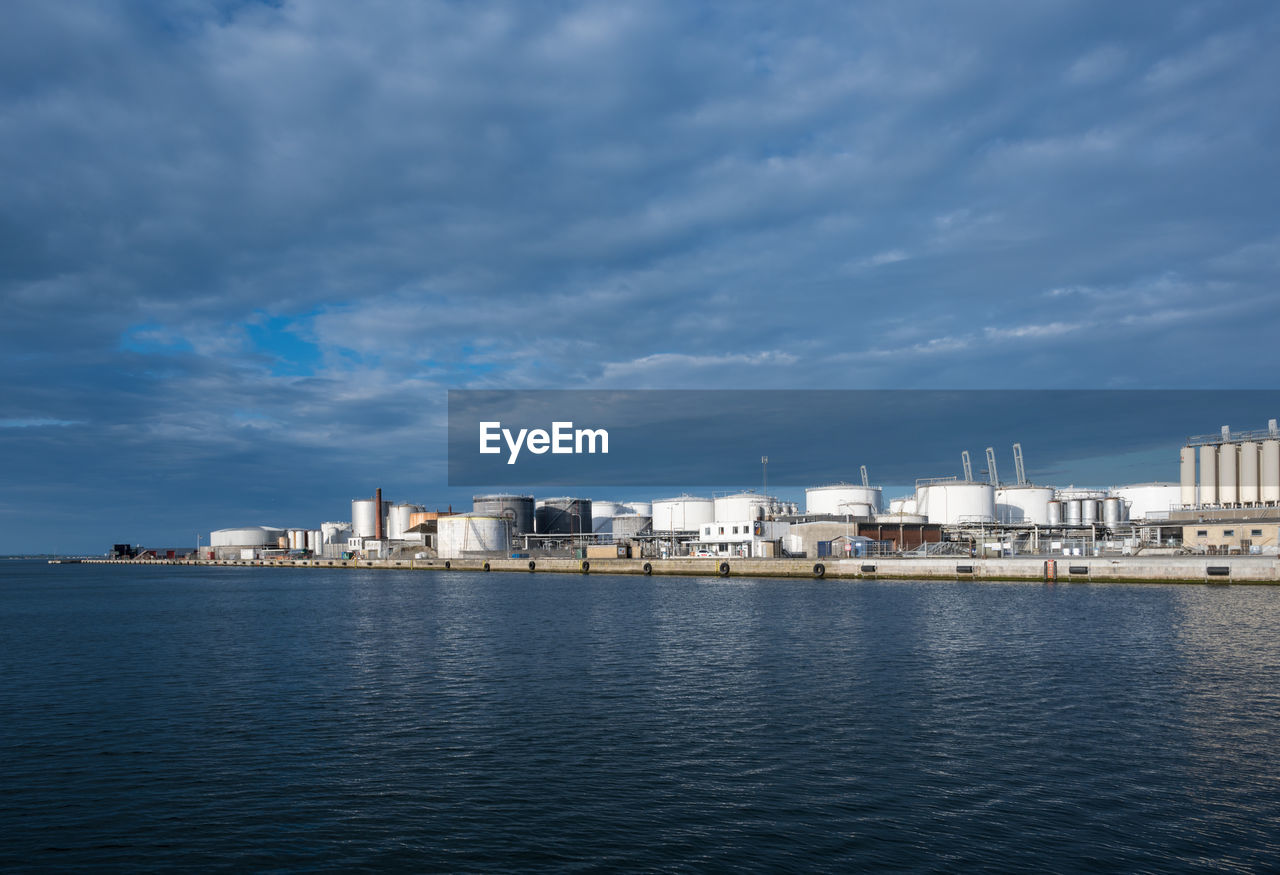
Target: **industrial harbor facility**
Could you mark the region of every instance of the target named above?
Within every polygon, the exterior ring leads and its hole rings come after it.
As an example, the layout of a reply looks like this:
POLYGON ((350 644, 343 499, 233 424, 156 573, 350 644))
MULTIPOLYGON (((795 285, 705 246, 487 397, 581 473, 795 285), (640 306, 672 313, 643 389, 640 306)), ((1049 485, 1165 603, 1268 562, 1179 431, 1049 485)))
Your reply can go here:
POLYGON ((887 498, 862 465, 858 481, 815 485, 805 490, 804 507, 754 490, 706 496, 684 494, 656 500, 614 500, 507 493, 475 494, 470 511, 429 510, 425 504, 384 500, 381 488, 350 503, 350 519, 293 526, 257 524, 218 529, 194 551, 148 551, 125 544, 116 545, 111 558, 182 558, 205 561, 575 558, 671 559, 685 557, 752 559, 834 559, 879 556, 1041 556, 1276 555, 1280 550, 1280 430, 1272 419, 1265 430, 1236 432, 1225 426, 1216 434, 1190 437, 1180 449, 1177 482, 1145 482, 1100 489, 1032 483, 1027 477, 1020 444, 1011 445, 1010 479, 1002 479, 995 448, 985 449, 985 467, 976 477, 968 450, 959 453, 959 475, 918 479, 911 493, 887 498))

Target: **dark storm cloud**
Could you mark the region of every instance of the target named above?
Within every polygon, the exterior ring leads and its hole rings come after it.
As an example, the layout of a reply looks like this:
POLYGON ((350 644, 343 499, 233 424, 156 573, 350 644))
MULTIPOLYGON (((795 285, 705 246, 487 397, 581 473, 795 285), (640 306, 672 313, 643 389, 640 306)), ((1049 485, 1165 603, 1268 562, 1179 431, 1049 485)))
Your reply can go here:
MULTIPOLYGON (((815 4, 411 3, 29 3, 9 11, 0 34, 0 340, 5 371, 0 452, 23 461, 5 474, 4 526, 21 540, 46 527, 28 494, 57 482, 59 501, 95 505, 115 471, 174 468, 205 504, 260 513, 262 503, 237 500, 274 481, 298 513, 341 517, 348 493, 377 479, 425 502, 441 482, 446 387, 1198 387, 1267 385, 1278 324, 1273 289, 1280 253, 1275 157, 1278 14, 1270 3, 815 4)), ((162 507, 171 493, 133 479, 130 507, 162 507)), ((99 524, 84 546, 110 540, 99 524)), ((163 528, 160 511, 136 523, 163 528)))

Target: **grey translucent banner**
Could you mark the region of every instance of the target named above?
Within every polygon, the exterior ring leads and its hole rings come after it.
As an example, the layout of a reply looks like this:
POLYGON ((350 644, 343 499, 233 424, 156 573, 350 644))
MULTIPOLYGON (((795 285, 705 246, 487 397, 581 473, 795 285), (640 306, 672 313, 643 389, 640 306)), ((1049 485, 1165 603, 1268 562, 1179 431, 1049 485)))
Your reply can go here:
POLYGON ((1021 442, 1030 472, 1059 479, 1076 473, 1071 464, 1087 461, 1077 481, 1123 479, 1176 479, 1178 450, 1191 436, 1217 432, 1223 424, 1239 430, 1261 430, 1280 413, 1280 390, 1111 391, 752 390, 520 391, 454 390, 449 392, 449 485, 454 486, 670 486, 740 486, 762 482, 764 456, 769 485, 796 486, 858 479, 860 465, 868 465, 876 482, 909 483, 921 477, 961 475, 961 451, 969 450, 975 473, 987 478, 984 449, 994 447, 1001 480, 1013 479, 1011 443, 1021 442))

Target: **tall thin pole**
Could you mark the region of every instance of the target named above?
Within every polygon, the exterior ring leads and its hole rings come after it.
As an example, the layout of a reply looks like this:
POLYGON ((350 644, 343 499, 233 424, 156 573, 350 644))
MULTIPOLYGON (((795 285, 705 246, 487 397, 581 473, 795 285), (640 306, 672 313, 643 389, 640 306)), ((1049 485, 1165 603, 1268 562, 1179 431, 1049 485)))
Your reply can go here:
POLYGON ((763 470, 763 475, 762 494, 767 496, 767 470, 768 458, 767 455, 761 457, 761 461, 763 470))

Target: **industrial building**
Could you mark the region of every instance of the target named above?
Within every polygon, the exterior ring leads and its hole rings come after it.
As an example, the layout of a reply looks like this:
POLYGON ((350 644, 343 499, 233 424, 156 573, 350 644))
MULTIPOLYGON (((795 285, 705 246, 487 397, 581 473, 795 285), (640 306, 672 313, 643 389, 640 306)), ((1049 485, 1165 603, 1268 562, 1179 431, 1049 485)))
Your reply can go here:
POLYGON ((856 550, 928 554, 1020 554, 1069 555, 1174 551, 1206 553, 1273 553, 1280 549, 1280 431, 1274 418, 1263 431, 1233 431, 1224 425, 1218 433, 1187 438, 1178 454, 1178 482, 1156 481, 1101 487, 1033 483, 1027 477, 1020 444, 1013 444, 1013 480, 1000 480, 994 448, 986 447, 985 480, 975 477, 968 450, 960 454, 961 474, 918 479, 911 493, 885 501, 884 488, 871 483, 863 465, 860 483, 836 482, 806 487, 803 507, 764 492, 738 491, 708 497, 685 494, 657 500, 619 500, 498 493, 473 495, 471 512, 429 511, 421 503, 384 501, 381 488, 371 497, 351 500, 351 521, 323 522, 318 527, 242 526, 213 531, 201 558, 233 559, 293 556, 381 558, 507 556, 514 550, 542 556, 604 554, 607 546, 637 557, 698 555, 760 557, 853 555, 856 550))

